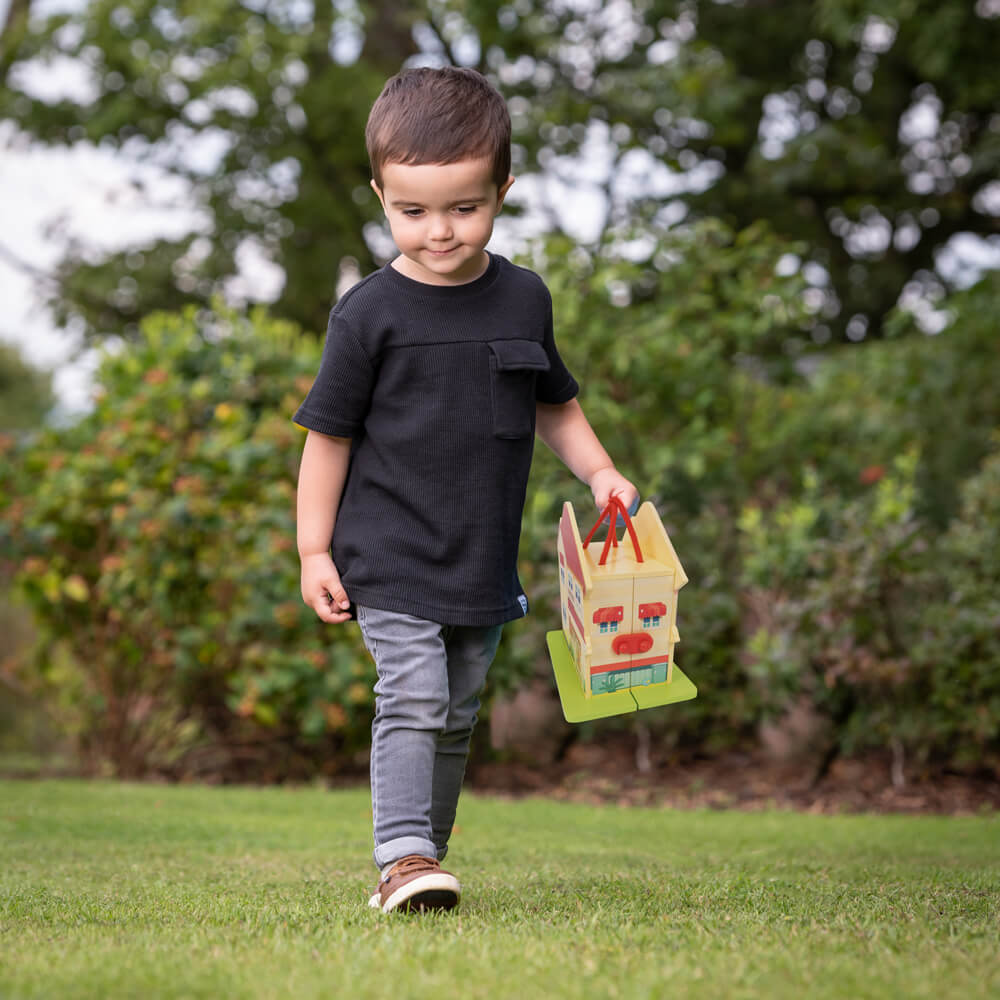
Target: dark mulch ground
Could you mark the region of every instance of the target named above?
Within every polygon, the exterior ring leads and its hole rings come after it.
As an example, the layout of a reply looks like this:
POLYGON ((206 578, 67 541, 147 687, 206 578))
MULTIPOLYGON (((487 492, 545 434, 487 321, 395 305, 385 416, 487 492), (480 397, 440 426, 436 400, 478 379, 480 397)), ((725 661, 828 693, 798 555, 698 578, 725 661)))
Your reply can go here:
POLYGON ((986 814, 1000 810, 1000 781, 995 774, 964 775, 942 771, 910 773, 904 766, 901 785, 897 767, 895 783, 890 756, 871 755, 860 759, 836 759, 817 781, 817 761, 774 760, 762 752, 731 752, 708 759, 650 759, 642 770, 637 759, 635 738, 626 734, 600 743, 574 743, 557 763, 540 766, 521 759, 478 764, 470 769, 466 786, 478 792, 516 796, 535 795, 587 803, 616 803, 623 806, 668 806, 681 808, 790 809, 822 814, 853 812, 960 815, 986 814))

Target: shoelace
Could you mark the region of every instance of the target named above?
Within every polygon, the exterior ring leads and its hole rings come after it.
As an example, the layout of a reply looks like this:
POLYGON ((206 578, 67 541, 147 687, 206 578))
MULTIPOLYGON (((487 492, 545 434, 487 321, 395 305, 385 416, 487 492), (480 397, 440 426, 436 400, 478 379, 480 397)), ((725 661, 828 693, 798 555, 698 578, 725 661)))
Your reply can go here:
POLYGON ((397 862, 389 871, 382 881, 387 881, 392 877, 400 875, 406 875, 418 870, 427 869, 437 869, 439 866, 435 860, 416 855, 412 855, 404 858, 397 862))

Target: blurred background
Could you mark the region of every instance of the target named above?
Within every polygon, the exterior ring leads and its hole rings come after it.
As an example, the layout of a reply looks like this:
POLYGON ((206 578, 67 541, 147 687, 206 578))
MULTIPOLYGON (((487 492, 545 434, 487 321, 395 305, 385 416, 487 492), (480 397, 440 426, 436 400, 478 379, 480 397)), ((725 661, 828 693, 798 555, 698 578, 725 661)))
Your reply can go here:
POLYGON ((657 505, 691 581, 680 597, 678 662, 701 690, 697 701, 575 728, 561 722, 543 636, 558 624, 555 528, 564 499, 587 511, 590 497, 542 448, 536 457, 520 557, 533 614, 504 635, 474 753, 473 771, 515 788, 574 759, 612 780, 629 768, 651 780, 703 760, 756 761, 792 762, 813 786, 849 760, 897 787, 958 774, 995 782, 1000 773, 1000 154, 1000 0, 436 0, 402 4, 379 0, 0 0, 0 770, 220 781, 343 780, 364 773, 372 708, 372 670, 354 627, 324 628, 300 602, 292 506, 302 435, 290 421, 315 372, 328 313, 340 292, 394 255, 368 180, 363 123, 385 79, 405 65, 465 64, 485 72, 510 102, 516 178, 492 247, 539 270, 553 291, 560 350, 583 384, 582 403, 617 463, 657 505))

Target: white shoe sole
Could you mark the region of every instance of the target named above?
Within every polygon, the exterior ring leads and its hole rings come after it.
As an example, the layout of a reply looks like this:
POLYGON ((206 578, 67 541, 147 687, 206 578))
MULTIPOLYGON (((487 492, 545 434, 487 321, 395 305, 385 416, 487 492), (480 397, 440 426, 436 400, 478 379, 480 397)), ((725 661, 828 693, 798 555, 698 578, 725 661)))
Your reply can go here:
POLYGON ((412 900, 416 908, 425 909, 450 909, 459 903, 461 888, 459 882, 451 875, 444 873, 422 876, 400 887, 382 904, 379 891, 372 895, 367 903, 369 907, 389 913, 412 900))

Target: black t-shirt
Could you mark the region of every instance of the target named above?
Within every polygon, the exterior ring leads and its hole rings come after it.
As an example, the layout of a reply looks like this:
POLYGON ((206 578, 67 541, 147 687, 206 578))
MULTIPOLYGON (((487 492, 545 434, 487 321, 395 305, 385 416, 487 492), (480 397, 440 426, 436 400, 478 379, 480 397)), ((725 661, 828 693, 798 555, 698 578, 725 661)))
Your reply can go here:
POLYGON ((332 540, 334 559, 351 602, 455 625, 495 625, 528 613, 517 573, 517 555, 526 487, 533 450, 536 402, 563 403, 576 396, 578 385, 560 358, 554 342, 551 297, 538 275, 492 254, 487 271, 475 281, 459 286, 433 286, 406 278, 389 265, 365 278, 341 298, 331 314, 322 361, 315 383, 293 419, 302 426, 323 434, 353 439, 350 466, 332 540))

